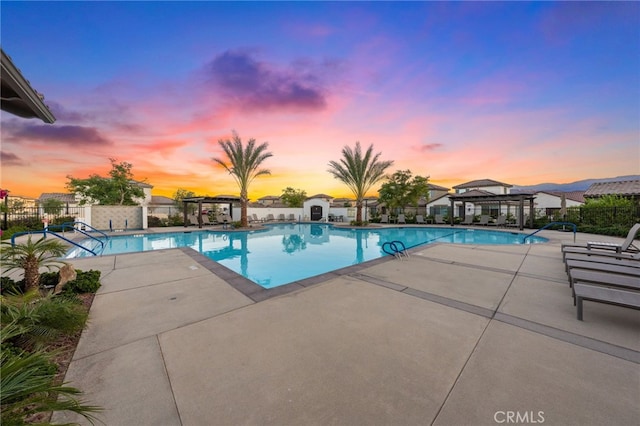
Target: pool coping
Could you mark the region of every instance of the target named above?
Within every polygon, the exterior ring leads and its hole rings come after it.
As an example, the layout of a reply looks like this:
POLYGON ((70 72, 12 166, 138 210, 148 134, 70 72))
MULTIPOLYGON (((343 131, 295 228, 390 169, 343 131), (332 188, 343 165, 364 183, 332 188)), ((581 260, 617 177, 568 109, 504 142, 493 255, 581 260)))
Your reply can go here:
POLYGON ((363 269, 395 259, 394 256, 388 255, 381 257, 327 272, 307 278, 294 281, 290 283, 271 288, 265 288, 225 266, 207 257, 194 249, 187 247, 179 247, 178 249, 209 271, 225 281, 231 286, 238 291, 255 302, 259 302, 265 300, 325 282, 330 279, 355 273, 363 269))

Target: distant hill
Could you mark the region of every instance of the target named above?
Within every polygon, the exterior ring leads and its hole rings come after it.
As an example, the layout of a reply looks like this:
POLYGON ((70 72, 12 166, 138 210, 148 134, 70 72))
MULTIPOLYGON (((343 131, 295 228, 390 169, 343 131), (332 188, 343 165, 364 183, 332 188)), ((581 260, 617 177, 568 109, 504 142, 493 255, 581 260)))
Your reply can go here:
POLYGON ((625 176, 621 176, 612 178, 592 179, 587 179, 565 184, 547 183, 543 183, 535 185, 521 186, 514 185, 512 188, 512 192, 521 191, 530 191, 534 192, 539 191, 558 191, 562 192, 585 191, 594 183, 607 182, 625 180, 635 180, 640 179, 640 175, 629 175, 625 176))

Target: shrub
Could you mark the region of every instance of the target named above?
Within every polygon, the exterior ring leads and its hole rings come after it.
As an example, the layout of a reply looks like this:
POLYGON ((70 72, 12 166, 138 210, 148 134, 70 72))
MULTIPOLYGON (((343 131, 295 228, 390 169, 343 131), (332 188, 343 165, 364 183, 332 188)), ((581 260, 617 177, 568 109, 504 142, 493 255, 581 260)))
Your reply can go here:
POLYGON ((92 423, 96 418, 91 414, 100 411, 99 407, 86 405, 83 401, 77 399, 81 392, 75 388, 63 385, 57 385, 55 381, 56 367, 51 361, 51 354, 41 351, 27 353, 9 345, 6 339, 20 333, 20 327, 15 324, 3 324, 1 337, 0 384, 2 391, 0 398, 1 409, 0 418, 0 423, 7 425, 21 425, 26 424, 29 417, 39 413, 68 410, 82 415, 92 423))
POLYGON ((184 223, 184 219, 182 214, 174 214, 176 215, 171 215, 168 217, 167 224, 169 226, 182 226, 186 223, 184 223))
POLYGON ((8 341, 16 346, 26 350, 40 347, 62 335, 71 335, 83 329, 88 315, 77 298, 53 296, 40 297, 39 291, 16 295, 2 296, 2 304, 0 308, 0 317, 2 324, 12 324, 16 326, 16 331, 13 337, 9 339, 4 336, 4 341, 8 341))
POLYGON ((151 227, 163 227, 167 225, 159 218, 155 216, 148 216, 148 226, 151 227))
POLYGON ((27 227, 20 225, 15 225, 6 230, 4 230, 3 229, 1 238, 2 240, 9 239, 15 234, 17 233, 24 232, 28 231, 27 227))
POLYGON ((56 217, 51 220, 50 225, 62 225, 63 223, 74 222, 75 222, 75 217, 71 216, 59 216, 61 217, 56 217))
POLYGON ((67 294, 94 293, 98 290, 101 285, 100 282, 100 278, 101 272, 97 270, 92 270, 86 271, 76 270, 77 275, 76 280, 67 283, 64 288, 64 293, 67 294))
POLYGON ((4 276, 0 278, 0 294, 4 295, 5 294, 20 293, 24 293, 24 280, 16 281, 8 277, 4 276))

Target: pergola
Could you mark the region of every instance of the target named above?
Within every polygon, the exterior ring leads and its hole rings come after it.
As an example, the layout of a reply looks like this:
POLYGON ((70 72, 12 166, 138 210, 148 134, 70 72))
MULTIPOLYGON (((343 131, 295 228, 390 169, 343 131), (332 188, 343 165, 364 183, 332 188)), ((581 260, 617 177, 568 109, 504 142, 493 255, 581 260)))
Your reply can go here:
POLYGON ((513 194, 471 194, 465 195, 465 193, 454 195, 449 195, 451 203, 451 209, 452 213, 450 217, 452 227, 454 223, 453 217, 454 205, 456 201, 463 202, 463 210, 466 211, 465 207, 466 203, 483 204, 493 204, 497 203, 500 209, 503 202, 508 206, 516 203, 520 207, 518 213, 518 222, 520 231, 524 228, 524 209, 525 201, 528 201, 529 207, 529 223, 531 228, 533 228, 534 212, 534 205, 535 193, 531 192, 524 192, 513 194))
POLYGON ((240 197, 224 195, 221 195, 213 197, 206 196, 194 197, 190 197, 182 199, 184 207, 183 214, 184 223, 184 227, 188 227, 188 221, 187 206, 188 204, 197 203, 198 205, 198 210, 199 214, 197 215, 198 221, 198 227, 202 229, 202 204, 229 204, 229 213, 230 217, 234 217, 232 215, 233 210, 232 208, 234 202, 240 202, 240 197))

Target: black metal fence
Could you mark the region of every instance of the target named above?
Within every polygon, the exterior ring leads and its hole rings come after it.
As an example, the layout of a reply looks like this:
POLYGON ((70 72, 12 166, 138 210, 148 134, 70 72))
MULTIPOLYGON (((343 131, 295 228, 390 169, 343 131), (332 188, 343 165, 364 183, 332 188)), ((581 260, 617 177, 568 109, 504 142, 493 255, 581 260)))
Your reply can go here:
POLYGON ((580 206, 578 207, 572 207, 567 209, 567 221, 575 223, 578 225, 584 225, 600 227, 608 227, 617 226, 631 228, 635 223, 640 221, 640 206, 622 207, 598 207, 580 206))
POLYGON ((59 209, 52 210, 35 207, 22 207, 17 209, 13 209, 9 208, 8 211, 0 213, 1 225, 3 230, 13 227, 23 227, 27 229, 33 229, 42 228, 45 217, 50 224, 60 224, 66 222, 75 220, 75 218, 84 217, 84 207, 63 207, 59 209))

